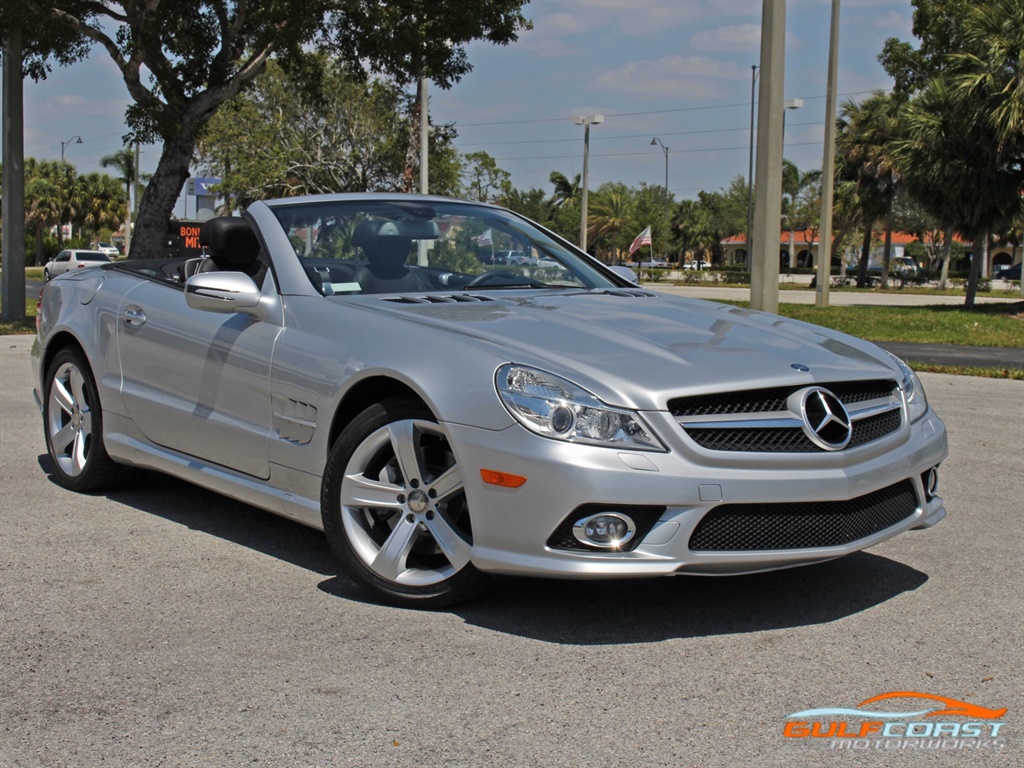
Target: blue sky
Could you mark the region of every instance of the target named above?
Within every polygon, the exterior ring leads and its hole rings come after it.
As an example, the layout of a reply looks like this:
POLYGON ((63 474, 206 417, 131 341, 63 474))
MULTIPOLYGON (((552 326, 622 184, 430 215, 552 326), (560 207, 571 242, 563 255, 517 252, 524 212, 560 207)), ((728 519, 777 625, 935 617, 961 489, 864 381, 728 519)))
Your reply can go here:
MULTIPOLYGON (((748 170, 751 65, 759 63, 761 0, 535 0, 524 8, 535 27, 509 47, 473 44, 468 51, 475 70, 449 91, 431 88, 431 116, 435 122, 455 123, 459 133, 457 145, 462 152, 487 151, 510 173, 515 187, 551 189, 547 178, 553 169, 569 175, 581 172, 583 128, 572 123, 573 114, 604 114, 605 123, 591 128, 590 188, 609 182, 663 184, 666 155, 649 141, 657 135, 669 149, 669 188, 677 199, 694 198, 700 189, 717 190, 748 170)), ((114 65, 97 49, 86 62, 54 72, 45 83, 25 82, 26 155, 59 159, 62 142, 80 134, 84 143, 67 145, 64 156, 82 172, 100 170, 99 159, 120 148, 128 95, 114 65)), ((787 0, 786 98, 803 98, 805 108, 787 113, 785 156, 802 168, 821 167, 830 0, 787 0)), ((838 91, 841 99, 861 99, 872 90, 892 85, 875 58, 888 36, 912 41, 910 0, 842 0, 838 91)), ((143 169, 155 167, 158 148, 143 147, 143 169)))

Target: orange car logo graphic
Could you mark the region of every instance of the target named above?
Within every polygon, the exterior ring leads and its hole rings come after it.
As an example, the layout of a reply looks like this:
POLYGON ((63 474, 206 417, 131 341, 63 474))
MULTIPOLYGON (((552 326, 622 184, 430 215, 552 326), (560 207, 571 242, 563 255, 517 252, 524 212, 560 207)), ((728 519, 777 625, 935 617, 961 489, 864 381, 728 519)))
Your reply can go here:
POLYGON ((950 698, 927 693, 904 691, 897 691, 882 694, 865 700, 858 704, 858 708, 884 700, 900 698, 915 698, 933 700, 941 703, 945 708, 935 709, 927 712, 926 716, 931 717, 946 716, 946 715, 967 717, 973 719, 998 719, 1007 713, 1007 708, 995 710, 950 698))
POLYGON ((846 743, 854 748, 868 748, 879 746, 871 739, 886 740, 886 744, 909 745, 924 748, 947 748, 976 747, 1001 748, 1006 744, 998 739, 1005 723, 1001 721, 1008 708, 994 709, 948 697, 913 691, 892 691, 865 699, 854 707, 832 707, 808 709, 788 714, 782 734, 788 738, 830 739, 833 745, 846 743), (877 706, 883 702, 896 703, 897 710, 887 710, 877 706))

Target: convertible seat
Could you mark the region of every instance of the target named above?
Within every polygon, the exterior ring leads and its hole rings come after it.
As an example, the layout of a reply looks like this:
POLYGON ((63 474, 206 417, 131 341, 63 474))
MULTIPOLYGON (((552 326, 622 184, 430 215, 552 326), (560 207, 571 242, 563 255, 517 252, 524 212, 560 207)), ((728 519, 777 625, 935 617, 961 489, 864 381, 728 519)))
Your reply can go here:
POLYGON ((397 225, 393 222, 377 220, 370 220, 359 223, 353 233, 352 244, 362 249, 369 263, 359 268, 353 277, 360 285, 363 292, 368 294, 420 291, 428 287, 415 271, 409 269, 406 262, 410 254, 412 238, 406 235, 399 234, 397 225))
POLYGON ((242 272, 253 278, 257 285, 261 285, 266 271, 266 264, 258 258, 261 250, 259 241, 249 222, 239 217, 215 217, 204 222, 200 229, 199 240, 201 245, 206 246, 209 256, 196 268, 194 272, 217 271, 233 271, 242 272))

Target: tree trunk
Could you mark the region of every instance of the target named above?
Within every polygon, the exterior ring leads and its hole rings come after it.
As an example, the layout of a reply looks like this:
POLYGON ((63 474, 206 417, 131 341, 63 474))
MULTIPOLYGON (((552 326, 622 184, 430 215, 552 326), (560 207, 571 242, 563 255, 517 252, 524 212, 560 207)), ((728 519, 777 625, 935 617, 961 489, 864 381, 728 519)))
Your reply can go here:
POLYGON ((881 288, 888 288, 888 280, 891 257, 891 247, 893 223, 893 200, 890 196, 886 214, 886 227, 883 252, 883 259, 881 279, 881 288))
POLYGON ((983 228, 975 238, 974 251, 971 261, 968 282, 966 288, 965 308, 974 309, 979 274, 983 263, 987 262, 988 242, 988 228, 983 228))
POLYGON ((37 225, 36 232, 36 241, 34 261, 34 266, 45 266, 44 243, 44 235, 42 225, 37 225))
POLYGON ((953 234, 953 227, 948 225, 944 228, 943 237, 944 241, 943 243, 941 259, 942 258, 940 279, 938 286, 940 290, 945 290, 947 286, 949 269, 951 258, 953 234))
POLYGON ((857 275, 857 288, 866 288, 868 279, 867 274, 872 237, 873 221, 865 222, 865 229, 857 275))
POLYGON ((189 167, 196 142, 196 136, 206 122, 192 121, 188 128, 164 144, 157 168, 144 192, 135 226, 129 258, 134 259, 149 259, 163 256, 166 245, 166 238, 172 212, 184 184, 189 175, 189 167))

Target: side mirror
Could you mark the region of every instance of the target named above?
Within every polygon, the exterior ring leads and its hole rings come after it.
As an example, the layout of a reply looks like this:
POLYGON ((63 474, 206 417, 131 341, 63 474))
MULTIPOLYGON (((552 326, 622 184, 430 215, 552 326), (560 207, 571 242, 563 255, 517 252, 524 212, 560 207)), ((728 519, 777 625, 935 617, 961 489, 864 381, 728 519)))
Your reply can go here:
POLYGON ((609 268, 617 275, 634 284, 638 284, 638 279, 636 273, 631 269, 627 267, 619 265, 616 265, 609 268))
POLYGON ((239 313, 262 319, 263 312, 260 305, 261 291, 249 276, 240 272, 208 272, 195 274, 186 281, 185 286, 186 304, 193 309, 224 314, 239 313))

